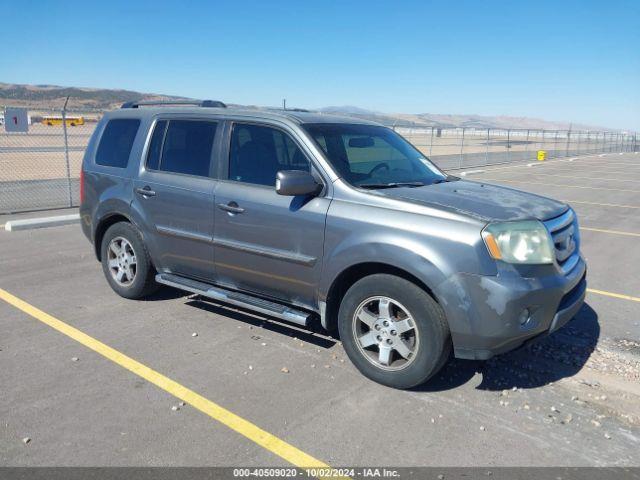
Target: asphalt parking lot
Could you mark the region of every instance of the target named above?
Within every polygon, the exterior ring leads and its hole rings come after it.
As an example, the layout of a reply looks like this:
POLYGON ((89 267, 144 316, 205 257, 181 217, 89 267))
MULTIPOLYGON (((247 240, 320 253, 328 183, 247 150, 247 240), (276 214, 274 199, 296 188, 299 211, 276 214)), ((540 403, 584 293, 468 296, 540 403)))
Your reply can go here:
POLYGON ((484 362, 452 360, 433 382, 412 391, 395 391, 368 381, 349 363, 338 340, 320 331, 306 331, 280 322, 200 300, 167 288, 145 302, 120 299, 109 287, 78 225, 19 232, 0 232, 0 464, 6 466, 284 466, 307 455, 333 466, 640 466, 640 154, 613 154, 543 162, 530 167, 525 164, 491 167, 464 175, 469 179, 506 185, 568 201, 580 216, 583 249, 589 265, 589 293, 583 310, 564 329, 534 345, 484 362), (109 358, 101 344, 125 356, 109 358), (76 329, 61 332, 54 320, 76 329))

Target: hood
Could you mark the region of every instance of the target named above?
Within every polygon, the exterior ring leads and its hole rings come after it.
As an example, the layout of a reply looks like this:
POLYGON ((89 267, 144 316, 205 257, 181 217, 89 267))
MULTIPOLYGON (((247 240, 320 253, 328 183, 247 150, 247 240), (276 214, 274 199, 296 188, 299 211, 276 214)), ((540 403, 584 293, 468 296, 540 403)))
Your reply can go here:
POLYGON ((534 218, 543 221, 562 215, 568 208, 567 204, 537 195, 505 187, 483 183, 463 180, 449 182, 420 187, 406 187, 375 190, 377 194, 388 197, 434 207, 444 207, 452 211, 472 216, 487 221, 505 221, 530 219, 534 218))

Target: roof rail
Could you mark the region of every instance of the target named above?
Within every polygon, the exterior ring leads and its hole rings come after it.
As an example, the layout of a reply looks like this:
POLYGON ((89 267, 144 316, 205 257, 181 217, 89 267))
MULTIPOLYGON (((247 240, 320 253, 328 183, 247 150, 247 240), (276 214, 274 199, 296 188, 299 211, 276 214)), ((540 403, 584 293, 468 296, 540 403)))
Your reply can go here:
POLYGON ((214 100, 177 100, 175 101, 143 101, 135 102, 135 101, 123 103, 121 107, 122 109, 131 108, 138 108, 141 106, 152 106, 156 105, 160 106, 183 105, 192 105, 201 107, 218 108, 227 108, 226 104, 220 101, 214 100))

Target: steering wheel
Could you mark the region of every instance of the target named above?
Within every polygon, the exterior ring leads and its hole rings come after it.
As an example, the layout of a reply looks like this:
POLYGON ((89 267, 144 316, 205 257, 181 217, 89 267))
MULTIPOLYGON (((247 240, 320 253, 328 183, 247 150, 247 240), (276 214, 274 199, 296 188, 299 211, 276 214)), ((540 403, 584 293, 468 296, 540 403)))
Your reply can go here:
POLYGON ((390 168, 388 164, 383 162, 384 163, 381 163, 372 168, 369 173, 370 177, 372 175, 379 170, 384 168, 388 170, 386 171, 390 171, 390 168))

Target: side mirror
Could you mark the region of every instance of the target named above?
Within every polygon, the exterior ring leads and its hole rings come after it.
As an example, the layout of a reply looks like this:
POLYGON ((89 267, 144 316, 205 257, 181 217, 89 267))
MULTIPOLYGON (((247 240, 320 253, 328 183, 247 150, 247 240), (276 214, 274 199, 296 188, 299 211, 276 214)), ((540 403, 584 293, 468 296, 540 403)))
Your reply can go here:
POLYGON ((297 170, 285 170, 277 172, 276 181, 276 192, 281 195, 289 196, 306 195, 311 195, 316 194, 321 190, 321 186, 309 172, 297 170))

